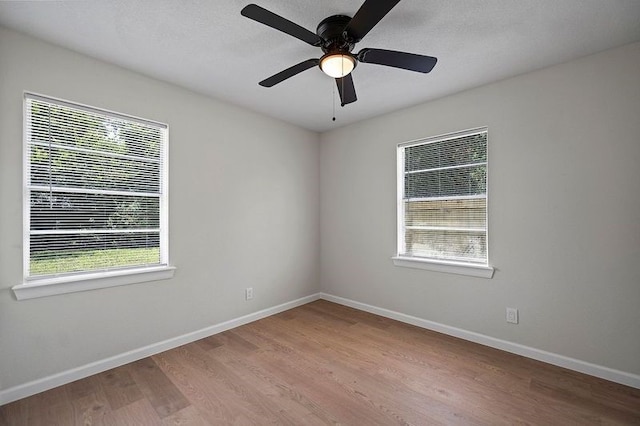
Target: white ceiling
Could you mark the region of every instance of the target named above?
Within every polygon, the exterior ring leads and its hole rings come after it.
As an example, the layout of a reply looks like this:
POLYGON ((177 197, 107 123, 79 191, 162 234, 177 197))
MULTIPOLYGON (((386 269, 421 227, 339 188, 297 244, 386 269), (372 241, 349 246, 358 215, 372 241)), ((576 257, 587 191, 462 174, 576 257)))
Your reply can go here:
POLYGON ((640 0, 402 0, 355 48, 354 53, 365 47, 383 48, 435 56, 440 60, 429 75, 370 64, 361 64, 352 72, 359 101, 343 107, 336 106, 337 122, 332 122, 335 82, 315 67, 271 88, 259 87, 258 82, 302 60, 321 57, 321 51, 299 40, 241 16, 239 10, 252 1, 314 32, 318 23, 327 16, 338 14, 353 16, 364 0, 95 0, 89 1, 0 1, 0 24, 68 48, 286 121, 314 131, 322 131, 427 101, 463 90, 621 45, 640 40, 640 0))

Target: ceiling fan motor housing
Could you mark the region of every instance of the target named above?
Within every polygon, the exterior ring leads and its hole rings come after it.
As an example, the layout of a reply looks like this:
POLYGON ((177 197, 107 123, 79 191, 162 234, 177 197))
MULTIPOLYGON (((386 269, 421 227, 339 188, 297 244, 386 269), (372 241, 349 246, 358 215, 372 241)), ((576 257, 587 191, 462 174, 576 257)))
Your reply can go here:
POLYGON ((350 53, 355 46, 355 42, 349 39, 348 33, 346 35, 345 29, 351 20, 351 17, 344 15, 333 15, 321 21, 317 28, 316 33, 323 41, 321 47, 324 53, 350 53))

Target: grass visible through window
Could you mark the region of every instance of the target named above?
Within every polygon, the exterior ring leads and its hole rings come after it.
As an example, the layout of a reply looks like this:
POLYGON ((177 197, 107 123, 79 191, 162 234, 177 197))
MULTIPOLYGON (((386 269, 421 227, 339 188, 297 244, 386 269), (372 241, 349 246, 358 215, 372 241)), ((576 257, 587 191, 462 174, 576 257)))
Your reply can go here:
POLYGON ((158 247, 150 248, 110 249, 97 250, 55 251, 41 252, 32 254, 30 265, 30 275, 45 275, 94 270, 143 265, 159 264, 160 252, 158 247))

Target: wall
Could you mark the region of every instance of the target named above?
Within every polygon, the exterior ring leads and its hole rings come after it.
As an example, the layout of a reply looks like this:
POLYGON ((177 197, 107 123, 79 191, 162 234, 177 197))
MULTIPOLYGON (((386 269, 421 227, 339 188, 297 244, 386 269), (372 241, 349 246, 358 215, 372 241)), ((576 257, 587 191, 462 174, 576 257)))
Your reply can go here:
POLYGON ((322 288, 323 292, 635 374, 640 374, 640 183, 640 120, 639 43, 518 77, 326 133, 318 146, 318 135, 0 28, 0 375, 0 391, 308 295, 322 288), (165 122, 170 125, 170 236, 172 264, 178 267, 175 278, 170 280, 16 302, 9 287, 22 282, 22 93, 24 89, 165 122), (390 259, 395 250, 395 145, 403 141, 485 125, 489 125, 490 262, 498 269, 491 280, 394 267, 390 259), (505 306, 519 307, 521 324, 508 326, 504 319, 505 306), (253 285, 256 297, 251 303, 243 301, 243 288, 253 285))
POLYGON ((246 111, 10 31, 0 29, 0 391, 251 313, 318 292, 319 222, 319 152, 318 135, 266 117, 246 111), (22 301, 16 301, 10 288, 22 281, 22 99, 24 90, 40 93, 168 123, 170 127, 169 182, 171 263, 178 268, 174 279, 22 301), (244 287, 254 287, 254 300, 244 302, 244 287))
POLYGON ((640 42, 520 76, 322 134, 321 142, 321 288, 326 293, 472 332, 637 375, 640 371, 640 121, 640 42), (489 126, 489 257, 497 272, 490 280, 392 266, 396 245, 396 145, 402 142, 485 125, 489 126), (520 309, 520 325, 505 323, 506 306, 520 309))

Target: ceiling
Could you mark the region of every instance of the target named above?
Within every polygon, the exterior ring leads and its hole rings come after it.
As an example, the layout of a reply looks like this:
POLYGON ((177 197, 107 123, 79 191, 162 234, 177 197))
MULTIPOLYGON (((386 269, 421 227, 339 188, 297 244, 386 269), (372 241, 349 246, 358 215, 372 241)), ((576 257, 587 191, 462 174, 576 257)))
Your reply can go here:
POLYGON ((0 1, 0 24, 99 59, 316 131, 323 131, 417 104, 467 89, 632 42, 640 40, 640 0, 446 0, 402 0, 355 48, 354 53, 365 47, 399 50, 438 57, 439 61, 431 73, 423 74, 371 64, 361 64, 352 72, 359 101, 341 108, 334 81, 315 67, 270 88, 259 87, 258 82, 296 63, 321 56, 321 51, 297 39, 241 16, 239 10, 252 1, 314 32, 318 23, 327 16, 338 14, 353 16, 364 0, 96 0, 92 1, 0 1), (336 122, 331 121, 335 110, 336 122))

